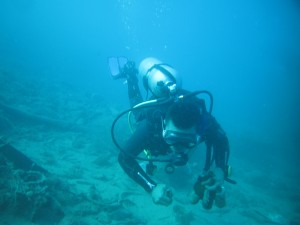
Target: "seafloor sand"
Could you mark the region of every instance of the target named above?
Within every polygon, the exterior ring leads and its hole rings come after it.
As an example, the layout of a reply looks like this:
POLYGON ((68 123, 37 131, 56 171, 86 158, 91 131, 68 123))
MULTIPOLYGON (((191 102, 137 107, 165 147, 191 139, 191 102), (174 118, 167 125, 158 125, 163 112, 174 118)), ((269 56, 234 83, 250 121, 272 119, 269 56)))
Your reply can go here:
MULTIPOLYGON (((234 168, 233 178, 237 181, 237 186, 226 183, 227 195, 227 206, 223 209, 214 208, 209 211, 202 209, 201 204, 191 206, 187 201, 187 195, 202 165, 195 160, 189 163, 187 167, 178 169, 172 176, 164 174, 163 165, 159 165, 155 178, 172 186, 174 190, 174 202, 168 207, 154 205, 149 195, 128 178, 118 165, 117 160, 118 151, 112 143, 110 135, 110 127, 114 118, 121 109, 103 100, 99 94, 89 93, 79 90, 57 81, 21 79, 17 75, 1 72, 0 77, 1 87, 0 96, 0 132, 1 140, 12 145, 50 173, 46 175, 30 170, 24 171, 0 154, 0 224, 22 225, 37 224, 81 225, 111 224, 184 225, 204 224, 222 225, 284 224, 300 224, 300 195, 298 191, 296 175, 280 169, 274 161, 259 163, 240 153, 236 154, 239 148, 255 147, 256 143, 252 142, 256 137, 247 138, 231 137, 232 153, 231 163, 234 168)), ((120 140, 126 139, 127 124, 123 120, 117 130, 120 140)), ((203 147, 193 156, 202 158, 203 147)))

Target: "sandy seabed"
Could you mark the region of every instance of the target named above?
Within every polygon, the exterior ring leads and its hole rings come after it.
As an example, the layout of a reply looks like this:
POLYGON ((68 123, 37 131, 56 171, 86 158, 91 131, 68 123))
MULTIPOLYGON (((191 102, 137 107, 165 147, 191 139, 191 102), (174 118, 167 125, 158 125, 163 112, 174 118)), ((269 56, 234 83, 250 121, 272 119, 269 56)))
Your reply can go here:
MULTIPOLYGON (((25 160, 34 162, 46 171, 29 168, 22 168, 21 164, 0 151, 0 225, 31 225, 35 224, 80 225, 113 224, 140 225, 194 225, 198 224, 217 225, 235 225, 272 224, 293 225, 300 224, 300 197, 296 175, 279 169, 273 172, 272 167, 273 162, 267 162, 253 166, 253 161, 241 154, 234 155, 238 148, 255 144, 249 139, 233 137, 231 163, 234 169, 233 177, 237 182, 236 186, 226 182, 227 206, 221 209, 214 207, 209 211, 202 209, 201 203, 194 205, 188 203, 187 196, 204 163, 194 159, 203 157, 204 147, 200 147, 199 152, 194 154, 193 160, 184 168, 178 168, 173 175, 164 174, 164 164, 158 164, 158 169, 154 177, 159 182, 168 183, 174 190, 174 202, 168 207, 153 204, 151 196, 127 177, 117 162, 118 151, 112 142, 110 134, 111 123, 122 109, 106 101, 97 93, 88 93, 59 81, 35 80, 34 84, 29 78, 21 80, 18 75, 2 72, 0 76, 1 83, 8 84, 0 90, 0 127, 1 147, 11 146, 26 156, 25 160)), ((125 141, 129 134, 125 118, 116 129, 120 142, 125 141)))

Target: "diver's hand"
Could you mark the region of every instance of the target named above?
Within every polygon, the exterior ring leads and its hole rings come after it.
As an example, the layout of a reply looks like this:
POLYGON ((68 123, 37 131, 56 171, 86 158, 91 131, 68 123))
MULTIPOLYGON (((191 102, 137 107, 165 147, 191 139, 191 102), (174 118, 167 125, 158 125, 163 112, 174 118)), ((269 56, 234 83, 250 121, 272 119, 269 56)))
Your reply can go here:
POLYGON ((224 174, 222 169, 218 168, 216 168, 216 169, 204 172, 200 175, 198 179, 194 185, 194 187, 193 191, 189 194, 189 199, 192 204, 194 204, 198 203, 201 198, 202 200, 202 207, 208 210, 212 208, 216 195, 216 193, 221 191, 222 189, 222 185, 224 181, 224 174))
POLYGON ((203 185, 205 185, 206 190, 211 191, 216 191, 220 188, 221 188, 224 182, 224 173, 222 169, 218 167, 211 171, 211 173, 210 178, 206 181, 202 182, 203 185))
POLYGON ((215 169, 211 171, 211 174, 210 183, 207 184, 206 185, 204 181, 205 188, 204 195, 203 194, 202 204, 203 208, 208 209, 212 207, 214 201, 216 207, 221 208, 225 207, 226 203, 226 201, 225 190, 223 186, 224 180, 224 173, 222 169, 220 168, 215 168, 215 169))
POLYGON ((171 189, 164 184, 157 184, 157 186, 153 189, 152 194, 152 199, 155 204, 159 204, 167 206, 171 204, 172 202, 172 197, 173 195, 171 189))
POLYGON ((137 76, 136 76, 138 72, 137 68, 135 67, 135 63, 132 61, 128 61, 121 70, 124 78, 125 76, 128 82, 137 82, 138 80, 137 81, 137 76))

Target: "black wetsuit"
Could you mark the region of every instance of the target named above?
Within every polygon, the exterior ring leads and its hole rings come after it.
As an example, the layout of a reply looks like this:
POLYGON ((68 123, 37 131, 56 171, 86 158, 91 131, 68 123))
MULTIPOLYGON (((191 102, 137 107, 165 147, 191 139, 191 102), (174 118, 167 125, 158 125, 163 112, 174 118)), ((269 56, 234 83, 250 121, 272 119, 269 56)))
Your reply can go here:
MULTIPOLYGON (((166 155, 170 152, 170 146, 166 144, 162 136, 162 119, 165 115, 167 110, 171 103, 157 107, 152 107, 142 112, 134 114, 139 122, 138 126, 123 148, 119 155, 119 163, 125 172, 136 182, 144 188, 147 192, 151 192, 156 185, 156 184, 141 167, 138 162, 133 156, 138 156, 145 149, 149 150, 153 156, 166 155)), ((227 137, 222 129, 213 116, 206 111, 204 100, 193 97, 195 104, 198 104, 201 109, 201 119, 197 127, 198 133, 201 137, 201 141, 205 143, 207 147, 206 150, 206 160, 204 170, 208 171, 214 160, 216 165, 216 166, 221 168, 225 171, 225 166, 226 168, 229 152, 229 145, 227 137)), ((132 106, 142 101, 137 82, 132 82, 128 79, 129 95, 132 106)), ((180 93, 188 93, 181 89, 180 93)))

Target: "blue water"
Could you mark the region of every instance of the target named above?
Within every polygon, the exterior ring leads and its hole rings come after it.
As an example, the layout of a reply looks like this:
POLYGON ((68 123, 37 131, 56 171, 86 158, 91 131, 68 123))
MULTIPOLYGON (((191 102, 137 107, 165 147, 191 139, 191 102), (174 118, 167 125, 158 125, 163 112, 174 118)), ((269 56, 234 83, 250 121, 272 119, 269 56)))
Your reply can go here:
POLYGON ((299 100, 300 50, 300 3, 296 0, 260 0, 246 1, 234 0, 230 1, 202 0, 185 1, 181 0, 111 0, 107 1, 95 0, 0 0, 0 71, 12 71, 34 80, 41 77, 50 82, 54 79, 58 79, 92 93, 98 93, 105 99, 123 107, 127 108, 126 88, 122 83, 111 79, 107 64, 107 58, 111 56, 125 56, 139 63, 144 58, 152 56, 175 67, 182 78, 184 88, 190 90, 209 90, 214 95, 215 103, 213 113, 226 131, 232 144, 232 156, 246 160, 255 167, 269 165, 269 172, 298 175, 298 170, 300 142, 299 100))

